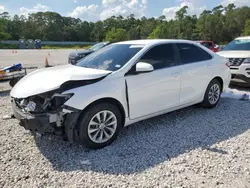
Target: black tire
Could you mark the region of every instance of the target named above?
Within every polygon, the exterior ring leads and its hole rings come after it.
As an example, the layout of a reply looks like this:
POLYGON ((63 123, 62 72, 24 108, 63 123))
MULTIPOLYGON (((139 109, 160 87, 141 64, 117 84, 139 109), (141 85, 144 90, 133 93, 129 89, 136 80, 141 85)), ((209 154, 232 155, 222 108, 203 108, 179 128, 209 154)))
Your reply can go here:
POLYGON ((78 136, 77 141, 84 145, 88 148, 93 149, 99 149, 107 146, 111 144, 117 137, 119 133, 122 126, 122 118, 120 110, 114 105, 109 103, 101 103, 92 106, 82 113, 78 122, 77 128, 78 136), (105 142, 101 143, 97 143, 92 141, 88 134, 88 127, 91 120, 97 113, 103 111, 103 110, 107 110, 111 112, 115 115, 117 122, 117 126, 115 132, 111 138, 105 142))
POLYGON ((216 106, 217 106, 218 103, 220 99, 222 88, 221 84, 217 79, 213 79, 209 84, 206 90, 203 101, 202 100, 201 106, 205 108, 212 108, 216 106), (219 93, 218 100, 214 103, 212 103, 209 99, 209 92, 212 87, 216 85, 219 86, 219 93))
POLYGON ((14 87, 16 84, 21 78, 13 78, 9 81, 9 85, 12 87, 14 87))

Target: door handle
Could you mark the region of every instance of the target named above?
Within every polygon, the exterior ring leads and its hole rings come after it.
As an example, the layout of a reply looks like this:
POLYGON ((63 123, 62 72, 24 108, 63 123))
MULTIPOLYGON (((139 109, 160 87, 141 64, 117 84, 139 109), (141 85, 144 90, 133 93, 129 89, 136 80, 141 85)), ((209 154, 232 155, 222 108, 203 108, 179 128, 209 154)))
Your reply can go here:
POLYGON ((172 73, 171 76, 174 77, 178 77, 180 74, 180 72, 174 72, 176 73, 172 73))

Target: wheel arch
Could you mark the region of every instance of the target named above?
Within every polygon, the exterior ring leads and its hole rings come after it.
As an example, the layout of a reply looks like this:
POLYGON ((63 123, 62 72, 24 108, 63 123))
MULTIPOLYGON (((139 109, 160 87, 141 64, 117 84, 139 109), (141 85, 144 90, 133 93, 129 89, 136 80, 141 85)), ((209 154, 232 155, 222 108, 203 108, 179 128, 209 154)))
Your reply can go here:
POLYGON ((219 76, 217 76, 213 78, 210 82, 214 80, 218 80, 221 85, 221 93, 223 91, 224 85, 223 79, 219 76))
POLYGON ((93 106, 100 103, 110 103, 117 107, 119 110, 122 116, 122 124, 124 127, 125 123, 126 113, 124 108, 120 101, 117 100, 117 99, 109 97, 105 97, 107 98, 101 98, 92 102, 83 109, 82 112, 83 113, 93 106))
MULTIPOLYGON (((218 80, 221 85, 221 93, 223 90, 223 80, 220 76, 217 76, 213 77, 210 81, 210 83, 209 81, 206 87, 207 88, 212 81, 214 80, 218 80)), ((204 99, 206 92, 206 90, 205 88, 202 99, 204 99)))

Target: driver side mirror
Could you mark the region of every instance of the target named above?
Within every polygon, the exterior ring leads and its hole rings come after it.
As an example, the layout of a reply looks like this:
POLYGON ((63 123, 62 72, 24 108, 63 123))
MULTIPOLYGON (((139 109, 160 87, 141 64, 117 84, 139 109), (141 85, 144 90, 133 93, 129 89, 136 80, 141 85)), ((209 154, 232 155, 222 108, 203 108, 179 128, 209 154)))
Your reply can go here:
POLYGON ((154 69, 152 65, 148 63, 142 62, 138 62, 136 65, 136 73, 137 73, 152 72, 154 69))

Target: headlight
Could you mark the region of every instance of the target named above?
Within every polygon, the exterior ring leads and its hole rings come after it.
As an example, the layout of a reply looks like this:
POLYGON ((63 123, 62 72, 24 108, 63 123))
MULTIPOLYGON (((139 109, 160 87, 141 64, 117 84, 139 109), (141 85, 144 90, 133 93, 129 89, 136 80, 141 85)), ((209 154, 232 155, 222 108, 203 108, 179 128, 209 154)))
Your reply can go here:
POLYGON ((36 109, 36 103, 32 101, 29 101, 29 102, 25 108, 23 109, 25 113, 26 112, 34 112, 36 109))
POLYGON ((250 64, 250 58, 246 58, 248 59, 245 59, 243 63, 246 64, 250 64))
POLYGON ((52 110, 57 110, 59 108, 68 100, 75 94, 71 93, 69 94, 54 94, 51 99, 50 102, 50 104, 49 109, 52 110))
POLYGON ((79 58, 81 58, 85 57, 85 54, 81 54, 83 55, 78 55, 79 58))

